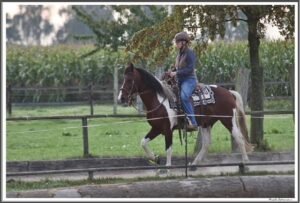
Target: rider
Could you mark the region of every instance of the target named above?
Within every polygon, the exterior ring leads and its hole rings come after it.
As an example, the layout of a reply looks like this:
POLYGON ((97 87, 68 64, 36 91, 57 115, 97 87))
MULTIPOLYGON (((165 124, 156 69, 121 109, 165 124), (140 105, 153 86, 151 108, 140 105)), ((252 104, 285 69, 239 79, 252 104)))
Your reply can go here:
POLYGON ((197 84, 197 81, 195 73, 196 56, 192 49, 188 47, 190 40, 189 35, 185 32, 180 32, 176 34, 174 39, 176 44, 176 47, 179 51, 176 60, 175 67, 177 71, 172 71, 170 74, 171 77, 177 77, 180 89, 181 90, 180 95, 182 103, 183 108, 186 114, 188 114, 189 119, 189 123, 187 127, 190 130, 197 130, 197 123, 195 119, 193 106, 190 101, 190 98, 197 84))

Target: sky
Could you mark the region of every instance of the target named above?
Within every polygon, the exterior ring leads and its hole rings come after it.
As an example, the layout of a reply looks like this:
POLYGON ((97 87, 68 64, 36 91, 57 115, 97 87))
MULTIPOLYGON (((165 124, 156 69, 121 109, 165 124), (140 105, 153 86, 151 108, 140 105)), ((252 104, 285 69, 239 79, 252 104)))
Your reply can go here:
MULTIPOLYGON (((48 5, 50 9, 42 14, 43 19, 49 19, 50 23, 54 25, 54 31, 56 31, 60 29, 68 19, 67 15, 60 16, 59 14, 59 10, 63 8, 65 8, 69 5, 65 4, 58 3, 56 4, 52 4, 48 5)), ((266 31, 266 35, 265 35, 267 40, 271 40, 284 39, 280 34, 278 28, 270 25, 266 25, 267 29, 266 31)), ((18 5, 20 5, 20 3, 5 3, 4 5, 3 3, 4 12, 8 13, 9 17, 10 15, 11 17, 20 12, 18 5)), ((44 41, 43 39, 42 45, 51 45, 52 42, 55 36, 55 32, 54 32, 48 36, 45 36, 44 41)), ((44 4, 42 5, 46 5, 48 4, 44 4)))

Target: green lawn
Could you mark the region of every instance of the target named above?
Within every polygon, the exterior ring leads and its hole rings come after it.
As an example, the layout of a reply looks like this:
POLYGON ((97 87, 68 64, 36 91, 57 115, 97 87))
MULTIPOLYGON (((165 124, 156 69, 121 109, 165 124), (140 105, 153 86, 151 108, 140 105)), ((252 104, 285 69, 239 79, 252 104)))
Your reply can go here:
MULTIPOLYGON (((21 121, 15 122, 11 121, 7 121, 6 145, 8 161, 31 160, 42 160, 65 159, 78 158, 82 157, 83 152, 81 120, 56 120, 48 121, 21 121)), ((89 148, 91 155, 99 157, 121 157, 144 156, 144 152, 140 146, 140 142, 150 129, 150 127, 144 118, 101 118, 89 120, 89 148)), ((292 115, 277 115, 272 117, 268 116, 264 119, 265 132, 264 136, 271 149, 275 151, 286 151, 294 149, 294 123, 292 115)), ((47 108, 43 107, 37 108, 25 108, 16 107, 13 116, 19 116, 23 115, 32 116, 63 115, 77 115, 88 114, 88 107, 57 107, 47 108)), ((228 131, 218 122, 212 130, 212 144, 209 150, 210 153, 230 153, 230 136, 228 131)), ((159 136, 150 143, 150 147, 158 154, 165 156, 164 144, 164 136, 159 136)), ((178 133, 177 130, 174 135, 173 146, 173 154, 176 156, 184 156, 184 146, 180 145, 178 133)), ((112 114, 112 106, 95 106, 95 114, 112 114)), ((189 154, 193 154, 194 146, 197 134, 193 133, 188 136, 188 144, 189 154)), ((125 114, 137 112, 134 108, 130 108, 118 107, 118 113, 125 114)), ((247 116, 249 125, 250 116, 247 116)))
MULTIPOLYGON (((20 117, 29 116, 27 117, 34 116, 63 116, 68 115, 72 116, 79 115, 89 115, 90 113, 90 106, 86 105, 82 105, 80 106, 64 106, 48 107, 43 106, 25 107, 13 106, 12 109, 12 115, 10 116, 6 113, 7 117, 20 117)), ((113 114, 113 106, 111 105, 95 105, 94 108, 94 114, 113 114)), ((123 107, 119 105, 118 107, 117 105, 117 113, 120 114, 136 114, 136 110, 133 108, 127 107, 123 107)))

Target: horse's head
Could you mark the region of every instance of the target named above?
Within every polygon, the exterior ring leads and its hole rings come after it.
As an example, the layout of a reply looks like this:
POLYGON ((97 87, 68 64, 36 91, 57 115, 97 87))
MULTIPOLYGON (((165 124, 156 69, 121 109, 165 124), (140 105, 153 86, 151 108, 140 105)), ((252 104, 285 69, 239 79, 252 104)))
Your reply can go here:
POLYGON ((138 77, 136 75, 137 71, 136 71, 134 66, 131 62, 126 68, 124 74, 124 78, 122 86, 120 89, 120 92, 118 98, 118 102, 122 104, 126 104, 131 105, 134 96, 137 92, 138 91, 137 86, 137 79, 138 77))

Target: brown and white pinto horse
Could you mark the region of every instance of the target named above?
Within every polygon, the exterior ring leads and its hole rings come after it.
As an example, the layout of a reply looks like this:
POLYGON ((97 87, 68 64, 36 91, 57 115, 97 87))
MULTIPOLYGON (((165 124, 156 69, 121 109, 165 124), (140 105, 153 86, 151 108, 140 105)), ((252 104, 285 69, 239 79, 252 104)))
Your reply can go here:
MULTIPOLYGON (((153 161, 157 161, 157 158, 153 152, 148 148, 148 143, 160 134, 165 135, 166 166, 171 166, 172 144, 172 140, 173 130, 176 129, 178 122, 177 112, 169 107, 168 93, 166 88, 160 80, 148 72, 143 69, 136 68, 130 63, 125 70, 123 83, 118 97, 119 103, 127 103, 131 104, 132 97, 137 94, 140 96, 147 110, 147 119, 152 128, 145 137, 141 140, 141 144, 149 159, 153 161)), ((195 113, 196 119, 202 134, 202 148, 192 163, 193 166, 199 164, 205 155, 211 142, 211 129, 218 120, 227 128, 232 135, 238 145, 241 152, 243 161, 248 161, 247 151, 252 151, 252 147, 249 143, 248 133, 243 109, 243 105, 241 97, 237 91, 229 91, 223 87, 211 86, 211 88, 214 93, 215 103, 203 106, 199 106, 195 108, 195 113)))

